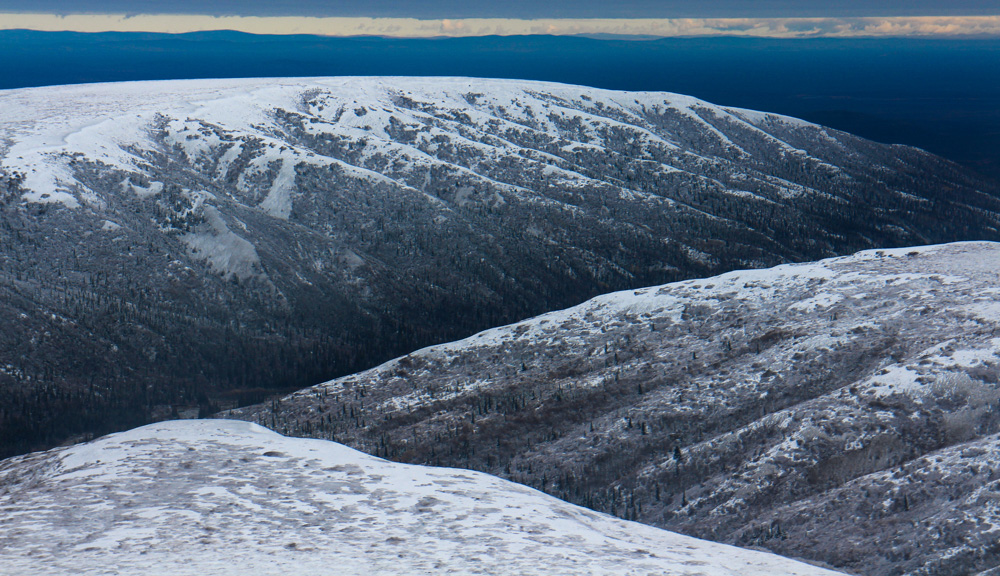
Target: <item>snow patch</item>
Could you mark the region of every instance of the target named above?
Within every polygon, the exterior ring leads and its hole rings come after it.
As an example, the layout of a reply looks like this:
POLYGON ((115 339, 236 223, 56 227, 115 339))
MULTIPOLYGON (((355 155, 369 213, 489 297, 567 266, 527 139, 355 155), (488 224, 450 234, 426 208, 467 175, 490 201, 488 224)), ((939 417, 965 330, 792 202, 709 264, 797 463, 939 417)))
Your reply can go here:
POLYGON ((109 232, 113 232, 121 229, 121 225, 109 220, 104 220, 101 227, 101 231, 109 232))
POLYGON ((844 295, 833 293, 828 293, 824 292, 791 305, 787 309, 799 312, 810 313, 819 308, 828 308, 840 302, 844 299, 844 295))
POLYGON ((242 281, 252 277, 263 277, 259 257, 252 243, 232 232, 228 227, 218 209, 206 204, 203 208, 206 221, 194 232, 182 235, 179 239, 186 244, 192 257, 207 262, 213 271, 222 275, 227 279, 236 278, 242 281))
POLYGON ((285 159, 281 161, 281 167, 265 199, 260 203, 260 208, 271 216, 285 220, 289 218, 292 208, 292 195, 295 189, 295 160, 285 159))

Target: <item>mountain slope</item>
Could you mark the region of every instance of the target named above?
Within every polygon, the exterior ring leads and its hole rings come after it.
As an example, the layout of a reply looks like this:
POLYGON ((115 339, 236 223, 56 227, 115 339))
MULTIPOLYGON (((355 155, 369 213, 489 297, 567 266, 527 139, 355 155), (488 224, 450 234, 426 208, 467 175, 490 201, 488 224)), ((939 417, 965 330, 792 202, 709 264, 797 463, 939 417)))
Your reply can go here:
POLYGON ((1000 519, 1000 289, 1000 244, 959 243, 929 247, 874 251, 812 263, 749 271, 600 296, 579 306, 477 334, 465 340, 424 349, 378 367, 230 414, 294 435, 324 437, 400 461, 472 468, 500 475, 597 510, 721 542, 752 545, 870 575, 910 574, 959 575, 1000 567, 996 533, 1000 519))
POLYGON ((72 86, 0 91, 0 322, 8 328, 0 336, 0 454, 53 445, 74 434, 134 426, 184 405, 200 405, 204 412, 363 369, 402 353, 581 301, 596 294, 750 267, 821 258, 867 248, 969 239, 999 239, 997 187, 918 149, 878 144, 786 117, 721 107, 677 94, 615 92, 560 84, 474 79, 346 78, 338 79, 212 80, 72 86))
POLYGON ((620 520, 573 506, 522 486, 475 472, 424 468, 387 462, 330 442, 285 438, 251 424, 215 420, 165 422, 106 437, 86 444, 0 461, 0 571, 21 574, 145 574, 154 573, 197 574, 335 574, 660 574, 832 576, 833 572, 764 553, 719 545, 620 520))

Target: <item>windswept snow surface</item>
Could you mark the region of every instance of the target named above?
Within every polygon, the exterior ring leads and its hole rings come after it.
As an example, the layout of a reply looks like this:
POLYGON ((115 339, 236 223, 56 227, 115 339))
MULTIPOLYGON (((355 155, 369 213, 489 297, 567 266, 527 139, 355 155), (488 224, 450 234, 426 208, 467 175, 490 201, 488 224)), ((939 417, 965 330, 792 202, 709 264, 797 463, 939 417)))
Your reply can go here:
POLYGON ((329 441, 286 438, 251 423, 215 420, 162 422, 84 444, 0 461, 0 573, 20 576, 77 574, 266 575, 378 575, 451 574, 568 575, 832 576, 836 573, 769 554, 716 544, 625 521, 562 502, 535 490, 477 472, 390 463, 329 441))

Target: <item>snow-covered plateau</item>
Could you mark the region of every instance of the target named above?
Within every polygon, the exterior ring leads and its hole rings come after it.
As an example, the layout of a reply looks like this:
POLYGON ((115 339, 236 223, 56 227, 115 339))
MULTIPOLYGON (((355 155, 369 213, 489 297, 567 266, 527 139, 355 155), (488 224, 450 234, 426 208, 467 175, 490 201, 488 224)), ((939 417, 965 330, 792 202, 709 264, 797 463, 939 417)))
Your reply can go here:
POLYGON ((165 421, 87 443, 0 461, 0 573, 20 576, 82 574, 209 576, 222 575, 418 575, 422 574, 563 575, 835 576, 834 572, 765 553, 711 543, 587 510, 513 483, 473 471, 424 467, 388 462, 329 441, 287 438, 244 421, 165 421))
POLYGON ((1000 243, 972 242, 865 252, 816 262, 745 271, 600 296, 578 306, 487 331, 457 342, 426 348, 372 369, 229 414, 293 435, 328 438, 398 461, 478 469, 517 481, 587 507, 699 537, 810 559, 861 575, 950 575, 995 574, 1000 558, 1000 243))

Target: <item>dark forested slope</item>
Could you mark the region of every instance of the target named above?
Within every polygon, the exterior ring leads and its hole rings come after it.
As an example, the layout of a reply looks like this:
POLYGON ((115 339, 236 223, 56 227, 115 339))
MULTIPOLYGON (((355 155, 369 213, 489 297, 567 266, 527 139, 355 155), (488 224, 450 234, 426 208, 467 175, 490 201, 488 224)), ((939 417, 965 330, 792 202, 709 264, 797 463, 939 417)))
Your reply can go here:
POLYGON ((348 78, 344 79, 219 80, 68 86, 0 92, 0 425, 0 453, 9 454, 60 442, 71 436, 127 427, 199 405, 204 412, 363 369, 404 352, 582 301, 596 294, 744 268, 813 259, 868 248, 968 239, 998 239, 996 186, 918 149, 881 145, 791 118, 720 107, 675 94, 614 92, 559 84, 469 79, 348 78))

